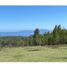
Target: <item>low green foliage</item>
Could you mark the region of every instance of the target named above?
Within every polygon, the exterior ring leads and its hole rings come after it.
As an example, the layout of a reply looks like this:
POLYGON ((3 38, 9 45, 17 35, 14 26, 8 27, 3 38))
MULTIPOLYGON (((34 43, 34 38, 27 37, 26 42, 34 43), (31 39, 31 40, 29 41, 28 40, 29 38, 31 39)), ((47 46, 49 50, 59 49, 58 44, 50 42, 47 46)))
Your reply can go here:
POLYGON ((61 45, 63 46, 58 45, 60 46, 55 46, 54 49, 51 45, 50 47, 48 46, 37 46, 23 47, 3 47, 1 51, 0 49, 0 62, 4 62, 2 61, 6 62, 4 61, 8 62, 6 61, 12 62, 10 61, 15 62, 63 62, 63 61, 67 62, 67 46, 65 45, 66 46, 61 45), (55 49, 55 47, 56 47, 56 48, 55 49), (57 47, 58 47, 58 48, 57 49, 57 47))

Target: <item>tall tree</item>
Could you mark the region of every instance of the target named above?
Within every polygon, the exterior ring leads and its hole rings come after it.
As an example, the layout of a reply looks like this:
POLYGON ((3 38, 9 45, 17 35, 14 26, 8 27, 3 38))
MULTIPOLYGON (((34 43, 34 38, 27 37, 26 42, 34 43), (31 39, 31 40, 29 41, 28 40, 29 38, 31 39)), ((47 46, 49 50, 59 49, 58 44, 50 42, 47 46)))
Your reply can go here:
POLYGON ((34 32, 34 36, 33 34, 34 40, 34 44, 36 45, 40 45, 40 32, 38 28, 36 28, 34 32))

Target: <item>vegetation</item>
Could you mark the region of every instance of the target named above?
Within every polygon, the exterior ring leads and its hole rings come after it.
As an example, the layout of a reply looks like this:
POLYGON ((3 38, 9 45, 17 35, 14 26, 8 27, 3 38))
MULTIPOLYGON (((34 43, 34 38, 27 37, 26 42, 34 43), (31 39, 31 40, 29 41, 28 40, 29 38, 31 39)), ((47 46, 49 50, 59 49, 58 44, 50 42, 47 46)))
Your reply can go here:
POLYGON ((40 32, 38 28, 36 30, 35 28, 34 35, 32 35, 27 37, 17 36, 13 37, 15 36, 11 37, 13 36, 9 37, 0 37, 0 45, 1 47, 6 46, 17 46, 15 47, 22 46, 20 47, 25 46, 38 46, 36 45, 40 46, 51 45, 57 45, 62 44, 60 45, 67 44, 67 30, 62 28, 61 27, 60 25, 56 25, 52 32, 48 32, 43 34, 40 34, 40 32))
POLYGON ((60 46, 62 45, 57 46, 59 45, 50 46, 52 45, 48 46, 43 46, 45 47, 41 46, 33 46, 19 47, 3 47, 0 51, 0 62, 65 62, 63 61, 67 62, 67 45, 62 44, 64 45, 60 46))
POLYGON ((11 37, 13 36, 9 37, 0 37, 0 61, 33 61, 31 62, 35 61, 38 62, 39 61, 43 61, 41 62, 46 61, 55 61, 53 62, 58 61, 67 61, 67 30, 60 27, 62 26, 58 25, 58 26, 56 25, 54 29, 53 30, 53 31, 42 34, 40 34, 40 32, 38 28, 36 30, 35 28, 34 35, 29 36, 27 37, 19 36, 15 36, 11 37))

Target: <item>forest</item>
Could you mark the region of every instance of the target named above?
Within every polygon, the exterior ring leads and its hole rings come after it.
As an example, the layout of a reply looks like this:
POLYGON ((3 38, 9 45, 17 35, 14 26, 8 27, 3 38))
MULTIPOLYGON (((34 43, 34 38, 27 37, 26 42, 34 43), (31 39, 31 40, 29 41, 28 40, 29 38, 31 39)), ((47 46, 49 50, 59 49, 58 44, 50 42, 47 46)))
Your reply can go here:
POLYGON ((27 46, 39 46, 52 45, 57 45, 62 44, 60 45, 67 44, 67 30, 66 29, 61 27, 61 25, 55 25, 54 29, 53 30, 43 34, 40 34, 40 32, 38 28, 37 27, 34 31, 34 35, 28 36, 27 37, 23 36, 12 36, 0 37, 0 46, 2 47, 7 46, 11 47, 12 46, 17 46, 15 47, 22 46, 20 47, 27 46))

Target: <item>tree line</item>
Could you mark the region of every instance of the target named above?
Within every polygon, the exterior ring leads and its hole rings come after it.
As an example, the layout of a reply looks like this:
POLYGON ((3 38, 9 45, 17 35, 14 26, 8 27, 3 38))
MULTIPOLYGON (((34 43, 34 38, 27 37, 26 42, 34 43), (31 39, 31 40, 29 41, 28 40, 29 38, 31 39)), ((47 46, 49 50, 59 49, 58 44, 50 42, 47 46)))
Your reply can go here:
POLYGON ((56 25, 53 30, 54 31, 50 31, 49 33, 49 31, 43 34, 40 34, 40 32, 38 28, 36 28, 33 35, 25 37, 26 36, 10 36, 4 37, 0 37, 0 46, 17 46, 15 47, 20 46, 39 46, 52 45, 56 45, 61 44, 61 45, 63 44, 67 44, 67 30, 63 28, 61 28, 61 25, 56 25))

